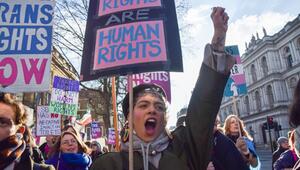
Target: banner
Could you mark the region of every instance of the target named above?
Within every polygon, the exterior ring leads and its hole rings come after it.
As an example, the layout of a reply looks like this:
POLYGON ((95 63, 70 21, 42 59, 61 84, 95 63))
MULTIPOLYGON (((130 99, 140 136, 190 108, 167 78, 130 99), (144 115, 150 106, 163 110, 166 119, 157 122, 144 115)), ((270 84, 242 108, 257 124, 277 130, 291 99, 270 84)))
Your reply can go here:
POLYGON ((86 81, 96 79, 102 76, 108 76, 116 74, 123 75, 129 72, 134 73, 153 71, 183 71, 181 50, 178 25, 174 1, 170 0, 141 1, 101 0, 91 0, 89 10, 81 68, 81 80, 86 81))
POLYGON ((241 62, 240 54, 239 53, 238 46, 236 45, 232 46, 226 46, 225 48, 226 52, 227 52, 236 58, 236 64, 232 67, 231 72, 231 74, 228 80, 224 91, 224 95, 227 97, 234 96, 238 96, 242 94, 246 94, 247 93, 247 89, 244 72, 242 63, 241 62))
POLYGON ((68 79, 56 76, 54 76, 53 86, 51 95, 50 108, 50 112, 52 113, 56 113, 69 116, 76 116, 77 114, 78 101, 79 93, 79 81, 73 80, 68 79))
POLYGON ((145 73, 142 73, 136 74, 132 76, 133 84, 133 86, 136 86, 140 84, 147 84, 152 83, 158 85, 163 89, 167 96, 166 97, 170 104, 171 102, 171 91, 170 80, 170 76, 168 72, 149 72, 145 73))
POLYGON ((60 135, 61 133, 61 115, 52 113, 49 112, 49 110, 48 106, 37 106, 37 119, 36 132, 36 136, 40 136, 55 135, 60 135))
POLYGON ((92 139, 96 139, 101 137, 102 136, 101 125, 100 127, 100 122, 92 122, 91 125, 91 133, 92 139))
POLYGON ((107 144, 110 144, 114 145, 115 143, 115 132, 114 128, 108 128, 109 134, 108 132, 108 137, 107 144))
POLYGON ((54 1, 46 0, 42 1, 38 0, 1 0, 0 3, 0 77, 0 91, 17 93, 18 92, 26 92, 49 91, 50 82, 51 50, 52 49, 53 19, 53 15, 55 3, 54 1))

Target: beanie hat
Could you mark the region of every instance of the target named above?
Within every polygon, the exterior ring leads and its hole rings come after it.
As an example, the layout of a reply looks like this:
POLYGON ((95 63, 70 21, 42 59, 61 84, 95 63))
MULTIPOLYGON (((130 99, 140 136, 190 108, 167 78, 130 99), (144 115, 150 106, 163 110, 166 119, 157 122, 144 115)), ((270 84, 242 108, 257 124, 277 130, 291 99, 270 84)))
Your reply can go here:
MULTIPOLYGON (((166 95, 163 89, 159 86, 155 84, 141 84, 139 85, 134 87, 133 90, 133 100, 135 100, 138 95, 142 92, 147 92, 147 91, 156 93, 160 95, 164 98, 166 98, 166 95)), ((127 118, 129 111, 129 91, 124 98, 122 103, 122 107, 123 113, 126 119, 128 119, 127 118)))

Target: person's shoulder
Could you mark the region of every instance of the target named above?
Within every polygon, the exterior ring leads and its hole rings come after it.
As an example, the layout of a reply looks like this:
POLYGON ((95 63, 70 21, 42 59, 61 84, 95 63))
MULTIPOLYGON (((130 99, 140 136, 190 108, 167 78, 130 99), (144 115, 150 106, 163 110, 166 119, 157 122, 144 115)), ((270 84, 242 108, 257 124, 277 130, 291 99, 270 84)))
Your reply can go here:
POLYGON ((289 149, 287 150, 282 153, 281 154, 282 157, 292 157, 293 153, 292 154, 292 150, 289 149))
POLYGON ((122 161, 122 157, 120 152, 109 152, 98 156, 93 162, 90 169, 92 170, 105 169, 115 169, 112 167, 121 167, 122 161))
POLYGON ((54 166, 53 165, 43 164, 34 163, 33 166, 33 170, 55 170, 54 166))

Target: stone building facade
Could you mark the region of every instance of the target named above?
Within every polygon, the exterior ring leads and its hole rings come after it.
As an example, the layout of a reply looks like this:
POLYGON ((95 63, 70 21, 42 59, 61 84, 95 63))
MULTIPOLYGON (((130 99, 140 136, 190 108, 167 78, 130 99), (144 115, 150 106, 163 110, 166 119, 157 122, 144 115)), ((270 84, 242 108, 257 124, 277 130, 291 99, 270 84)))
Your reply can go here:
MULTIPOLYGON (((300 15, 293 20, 287 23, 280 31, 273 35, 267 35, 266 30, 263 28, 264 36, 261 38, 253 36, 250 43, 246 45, 246 51, 241 57, 245 75, 248 93, 246 95, 238 96, 236 99, 237 110, 238 114, 242 119, 251 135, 253 135, 254 139, 257 144, 269 144, 269 132, 264 126, 267 120, 267 116, 273 117, 273 121, 276 126, 270 130, 272 139, 274 141, 280 136, 287 136, 287 132, 291 129, 288 122, 288 110, 293 98, 293 92, 300 77, 300 15)), ((224 98, 220 110, 220 116, 222 121, 230 114, 234 114, 233 102, 232 98, 224 98)))

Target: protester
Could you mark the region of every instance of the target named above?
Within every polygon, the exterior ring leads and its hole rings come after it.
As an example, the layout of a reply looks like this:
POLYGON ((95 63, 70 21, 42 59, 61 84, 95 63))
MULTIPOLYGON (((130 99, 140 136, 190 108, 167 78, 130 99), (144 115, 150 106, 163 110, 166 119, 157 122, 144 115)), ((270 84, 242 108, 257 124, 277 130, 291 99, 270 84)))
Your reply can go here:
POLYGON ((42 144, 39 148, 39 149, 42 153, 45 160, 47 160, 49 155, 49 152, 56 142, 57 136, 49 135, 47 136, 46 137, 46 142, 42 144))
POLYGON ((3 170, 31 170, 36 169, 45 170, 54 170, 54 166, 42 164, 35 163, 30 155, 26 150, 26 143, 24 139, 25 126, 27 117, 24 110, 20 104, 15 102, 10 96, 9 94, 0 93, 0 169, 3 170))
POLYGON ((250 136, 246 130, 242 121, 235 115, 229 115, 225 120, 224 127, 224 131, 226 136, 230 138, 233 141, 243 157, 245 162, 249 165, 254 168, 258 166, 258 158, 252 141, 252 137, 250 136))
POLYGON ((51 157, 47 160, 46 161, 47 164, 51 164, 55 166, 57 170, 88 170, 88 169, 92 162, 91 157, 88 155, 90 152, 89 148, 84 144, 82 140, 75 134, 72 132, 66 131, 62 133, 62 134, 57 140, 57 141, 54 147, 52 148, 51 153, 51 157))
MULTIPOLYGON (((298 81, 297 85, 294 92, 293 103, 290 108, 290 113, 289 122, 292 127, 295 128, 294 139, 295 139, 294 148, 295 151, 298 157, 300 157, 300 120, 300 81, 298 81)), ((298 160, 294 166, 293 170, 299 170, 300 168, 300 161, 298 160)))
POLYGON ((296 154, 294 149, 295 143, 295 130, 293 130, 290 135, 289 140, 290 149, 289 149, 282 153, 278 159, 278 160, 275 161, 273 166, 275 170, 289 169, 293 168, 295 164, 298 160, 298 158, 296 154))
MULTIPOLYGON (((181 126, 174 131, 170 136, 166 129, 166 103, 165 94, 159 86, 152 84, 145 84, 139 85, 133 88, 133 123, 134 127, 133 142, 133 164, 133 169, 139 169, 152 170, 156 169, 165 170, 183 170, 187 169, 206 170, 208 166, 212 146, 214 122, 222 99, 223 93, 231 68, 236 60, 232 57, 224 52, 225 38, 226 37, 228 16, 224 8, 218 7, 214 7, 211 16, 215 29, 212 45, 207 45, 205 49, 204 62, 201 68, 200 75, 193 91, 191 99, 188 108, 186 122, 186 126, 181 126)), ((104 154, 95 160, 91 168, 93 170, 99 170, 103 169, 118 170, 127 169, 129 166, 129 158, 128 154, 129 148, 128 136, 124 135, 121 141, 121 152, 112 152, 104 154)), ((124 116, 128 121, 129 115, 129 94, 127 94, 123 101, 122 106, 124 116)))
POLYGON ((289 145, 288 139, 285 137, 279 137, 277 140, 277 149, 278 150, 274 151, 272 158, 272 166, 274 166, 274 164, 283 152, 284 152, 289 149, 290 146, 289 145))
POLYGON ((217 116, 214 127, 214 138, 213 142, 214 142, 212 154, 212 160, 214 167, 215 170, 249 170, 249 167, 245 162, 242 156, 238 150, 233 142, 227 137, 223 134, 222 130, 219 125, 220 124, 220 120, 219 116, 217 116))
POLYGON ((94 140, 91 144, 92 151, 91 155, 93 162, 98 156, 102 155, 101 146, 99 142, 95 141, 94 140))

